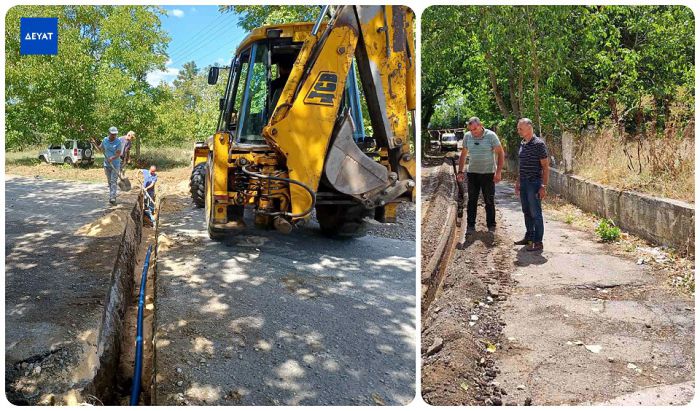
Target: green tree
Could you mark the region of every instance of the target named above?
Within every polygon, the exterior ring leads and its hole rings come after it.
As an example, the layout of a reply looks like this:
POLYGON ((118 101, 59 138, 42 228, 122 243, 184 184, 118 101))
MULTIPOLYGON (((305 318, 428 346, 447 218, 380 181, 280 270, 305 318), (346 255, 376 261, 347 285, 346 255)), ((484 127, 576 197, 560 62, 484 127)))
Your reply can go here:
POLYGON ((109 126, 116 125, 123 129, 134 129, 146 141, 149 137, 154 115, 155 95, 146 80, 146 74, 152 70, 163 69, 166 59, 165 48, 169 39, 161 29, 159 16, 165 11, 157 7, 127 6, 15 6, 6 13, 5 43, 6 49, 6 130, 8 148, 25 146, 49 140, 56 141, 66 138, 84 139, 104 135, 109 126), (19 31, 20 17, 59 17, 58 54, 54 56, 20 56, 19 51, 19 31))
POLYGON ((314 21, 317 17, 321 9, 320 6, 278 6, 268 5, 240 6, 220 6, 219 10, 223 13, 233 12, 239 16, 238 25, 245 30, 250 31, 258 27, 265 25, 286 23, 304 21, 314 21))

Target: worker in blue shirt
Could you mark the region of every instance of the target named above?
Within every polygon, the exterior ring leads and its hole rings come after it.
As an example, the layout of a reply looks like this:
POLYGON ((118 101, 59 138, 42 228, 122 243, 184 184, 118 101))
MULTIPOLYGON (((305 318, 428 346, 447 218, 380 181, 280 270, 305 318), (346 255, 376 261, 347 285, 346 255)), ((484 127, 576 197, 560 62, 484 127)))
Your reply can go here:
POLYGON ((109 128, 109 135, 103 139, 98 147, 104 152, 104 158, 103 167, 108 181, 109 193, 109 201, 112 205, 116 204, 117 192, 117 182, 121 164, 122 142, 117 138, 118 130, 115 126, 109 128))
POLYGON ((146 192, 150 198, 145 198, 146 208, 147 208, 154 212, 155 206, 155 185, 158 179, 156 172, 156 166, 152 165, 148 170, 145 169, 141 170, 143 178, 143 187, 146 192))

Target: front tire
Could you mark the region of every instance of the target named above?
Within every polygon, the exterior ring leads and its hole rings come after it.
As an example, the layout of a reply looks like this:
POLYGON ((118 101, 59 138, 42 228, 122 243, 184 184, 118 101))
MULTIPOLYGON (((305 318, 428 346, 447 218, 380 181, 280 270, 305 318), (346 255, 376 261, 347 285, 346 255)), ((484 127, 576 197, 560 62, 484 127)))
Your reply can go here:
POLYGON ((195 166, 192 171, 190 179, 190 191, 193 202, 197 208, 201 208, 205 207, 205 195, 206 193, 205 188, 205 184, 207 173, 207 163, 200 163, 195 166))

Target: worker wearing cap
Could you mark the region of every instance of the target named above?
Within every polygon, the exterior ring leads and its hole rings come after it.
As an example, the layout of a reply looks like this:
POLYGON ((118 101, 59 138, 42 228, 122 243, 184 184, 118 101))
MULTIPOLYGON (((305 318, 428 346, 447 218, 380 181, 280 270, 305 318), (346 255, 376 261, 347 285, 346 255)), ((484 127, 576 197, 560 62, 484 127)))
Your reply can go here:
POLYGON ((122 142, 117 138, 118 130, 115 126, 109 128, 109 135, 103 139, 99 147, 103 150, 104 156, 104 160, 103 165, 108 182, 109 190, 109 200, 110 204, 116 204, 117 190, 117 184, 119 172, 121 164, 120 156, 122 151, 122 142))
POLYGON ((130 150, 132 145, 132 141, 136 136, 134 131, 129 131, 126 135, 120 138, 122 145, 122 151, 121 155, 122 165, 124 169, 130 162, 130 150))

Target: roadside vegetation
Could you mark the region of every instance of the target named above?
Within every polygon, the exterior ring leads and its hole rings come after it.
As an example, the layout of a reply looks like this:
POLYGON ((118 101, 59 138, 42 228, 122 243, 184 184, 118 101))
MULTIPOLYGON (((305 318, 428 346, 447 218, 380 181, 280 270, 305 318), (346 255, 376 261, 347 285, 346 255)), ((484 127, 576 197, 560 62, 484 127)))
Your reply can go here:
POLYGON ((517 118, 528 117, 534 121, 536 133, 544 137, 557 164, 562 160, 561 135, 567 131, 575 136, 573 172, 609 185, 692 202, 694 197, 694 82, 695 23, 692 10, 684 6, 646 6, 445 6, 427 8, 422 17, 422 130, 424 153, 430 145, 426 130, 463 127, 468 117, 479 116, 488 128, 495 129, 503 140, 508 156, 514 156, 520 140, 515 131, 517 118))

